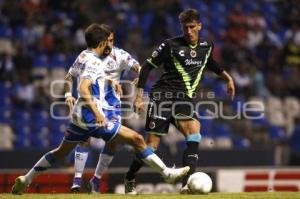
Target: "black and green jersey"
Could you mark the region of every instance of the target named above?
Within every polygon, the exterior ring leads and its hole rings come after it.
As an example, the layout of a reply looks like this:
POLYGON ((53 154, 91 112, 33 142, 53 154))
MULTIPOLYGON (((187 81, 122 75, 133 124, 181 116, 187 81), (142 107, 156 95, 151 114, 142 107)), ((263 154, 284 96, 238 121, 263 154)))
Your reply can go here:
POLYGON ((185 40, 183 36, 177 37, 165 40, 152 54, 151 58, 147 59, 147 62, 156 68, 162 65, 164 68, 164 72, 158 81, 154 85, 151 90, 152 97, 156 93, 173 93, 172 98, 176 98, 183 95, 177 95, 179 92, 184 94, 184 98, 191 98, 197 90, 200 84, 201 78, 206 67, 217 74, 222 74, 223 69, 217 66, 216 62, 212 58, 213 43, 209 41, 199 41, 197 45, 193 46, 189 45, 185 40))

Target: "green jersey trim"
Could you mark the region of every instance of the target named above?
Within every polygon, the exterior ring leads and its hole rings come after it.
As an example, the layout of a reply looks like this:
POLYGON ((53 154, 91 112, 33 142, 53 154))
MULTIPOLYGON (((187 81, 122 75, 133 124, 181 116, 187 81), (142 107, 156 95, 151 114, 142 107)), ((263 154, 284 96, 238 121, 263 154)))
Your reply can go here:
POLYGON ((158 68, 158 66, 152 62, 152 58, 148 59, 146 61, 153 66, 153 67, 158 68))
POLYGON ((185 84, 187 91, 187 93, 188 97, 192 98, 193 94, 193 93, 196 89, 199 84, 200 80, 201 80, 203 71, 206 66, 206 64, 211 52, 211 47, 210 47, 205 57, 204 64, 203 62, 203 66, 198 73, 196 78, 193 84, 191 86, 191 78, 187 72, 185 71, 183 67, 180 63, 172 53, 171 51, 171 53, 172 59, 173 57, 173 62, 177 70, 181 75, 185 84))

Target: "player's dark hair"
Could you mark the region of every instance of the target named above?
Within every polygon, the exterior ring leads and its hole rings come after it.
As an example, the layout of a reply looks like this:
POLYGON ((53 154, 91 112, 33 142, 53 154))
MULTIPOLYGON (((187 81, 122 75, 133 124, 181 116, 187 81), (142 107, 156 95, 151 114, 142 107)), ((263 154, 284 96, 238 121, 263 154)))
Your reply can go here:
POLYGON ((101 24, 100 26, 111 34, 111 33, 115 33, 114 32, 113 28, 109 25, 105 24, 101 24))
POLYGON ((85 40, 88 48, 96 48, 99 44, 100 42, 105 41, 108 37, 110 33, 106 29, 102 28, 99 24, 94 24, 96 23, 89 25, 85 30, 85 40))
POLYGON ((185 10, 180 13, 179 16, 179 20, 181 24, 186 23, 194 21, 199 21, 200 16, 199 12, 195 9, 190 9, 192 8, 185 10))

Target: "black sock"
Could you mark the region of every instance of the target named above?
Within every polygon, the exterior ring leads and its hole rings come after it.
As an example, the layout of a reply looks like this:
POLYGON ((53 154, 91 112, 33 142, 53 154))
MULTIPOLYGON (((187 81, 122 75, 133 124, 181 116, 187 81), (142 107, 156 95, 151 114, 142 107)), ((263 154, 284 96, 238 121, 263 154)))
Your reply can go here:
POLYGON ((187 142, 187 147, 184 151, 183 156, 183 166, 189 166, 190 168, 190 169, 187 175, 183 178, 182 183, 182 187, 186 185, 187 183, 187 181, 190 175, 194 173, 198 163, 198 142, 187 142))
POLYGON ((131 180, 135 179, 135 175, 141 168, 144 164, 144 162, 140 159, 136 157, 130 166, 129 170, 126 174, 125 178, 130 181, 131 180))

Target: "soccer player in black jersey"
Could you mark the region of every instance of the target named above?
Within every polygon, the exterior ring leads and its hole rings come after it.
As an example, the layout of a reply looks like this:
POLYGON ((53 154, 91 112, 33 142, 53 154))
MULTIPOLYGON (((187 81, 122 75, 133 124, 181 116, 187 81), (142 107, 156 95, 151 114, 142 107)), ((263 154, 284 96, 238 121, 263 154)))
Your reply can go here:
MULTIPOLYGON (((175 125, 185 137, 187 146, 184 151, 182 161, 183 165, 191 166, 190 173, 182 181, 182 186, 181 193, 188 193, 188 189, 186 185, 189 175, 195 172, 198 160, 198 145, 201 139, 200 130, 200 123, 195 112, 193 98, 199 87, 201 78, 205 68, 214 72, 226 81, 228 92, 233 99, 235 92, 234 83, 230 75, 215 62, 212 57, 213 45, 212 41, 201 40, 198 35, 202 25, 199 21, 199 12, 194 9, 188 9, 180 13, 179 18, 183 33, 183 35, 166 40, 153 52, 151 57, 144 62, 140 73, 136 98, 134 103, 136 110, 143 111, 144 107, 143 96, 143 89, 150 71, 160 66, 164 66, 164 72, 160 78, 151 89, 150 96, 150 100, 145 127, 147 132, 147 145, 155 151, 160 143, 161 136, 168 133, 170 123, 175 125)), ((135 173, 144 165, 137 157, 131 165, 125 177, 125 193, 130 194, 136 194, 135 186, 135 173)))

